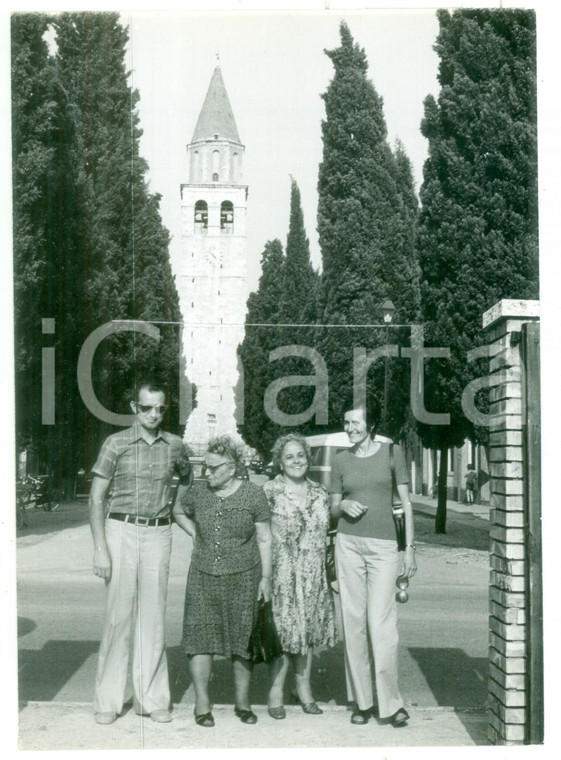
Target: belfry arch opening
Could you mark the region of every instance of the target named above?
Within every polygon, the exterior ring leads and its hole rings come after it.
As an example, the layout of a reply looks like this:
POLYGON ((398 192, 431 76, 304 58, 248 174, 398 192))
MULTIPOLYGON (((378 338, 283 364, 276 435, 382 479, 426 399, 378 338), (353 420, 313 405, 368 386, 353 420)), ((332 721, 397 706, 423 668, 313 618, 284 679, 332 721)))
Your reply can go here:
POLYGON ((220 229, 226 232, 230 232, 233 230, 234 218, 234 209, 232 201, 222 201, 220 209, 220 229))
POLYGON ((206 201, 202 200, 198 200, 195 204, 194 213, 194 221, 195 231, 200 231, 208 229, 208 205, 206 201))

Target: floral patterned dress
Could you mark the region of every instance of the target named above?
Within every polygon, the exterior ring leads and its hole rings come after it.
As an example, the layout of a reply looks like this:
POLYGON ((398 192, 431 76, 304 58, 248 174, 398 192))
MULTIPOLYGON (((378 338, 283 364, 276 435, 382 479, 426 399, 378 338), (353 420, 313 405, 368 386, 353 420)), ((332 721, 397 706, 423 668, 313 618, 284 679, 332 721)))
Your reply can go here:
POLYGON ((327 491, 320 485, 308 479, 306 500, 299 501, 285 484, 282 474, 263 486, 271 508, 271 525, 273 540, 273 580, 272 590, 273 610, 276 627, 285 652, 295 654, 305 654, 309 648, 322 645, 331 646, 335 643, 334 608, 332 595, 327 582, 325 564, 326 535, 329 527, 329 514, 327 491))

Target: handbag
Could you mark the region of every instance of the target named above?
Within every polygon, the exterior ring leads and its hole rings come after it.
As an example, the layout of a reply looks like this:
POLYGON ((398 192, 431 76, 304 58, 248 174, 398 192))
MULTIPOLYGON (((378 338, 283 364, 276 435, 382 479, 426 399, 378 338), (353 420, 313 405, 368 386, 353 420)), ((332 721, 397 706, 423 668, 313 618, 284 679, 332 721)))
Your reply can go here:
POLYGON ((254 664, 258 664, 264 662, 268 663, 272 662, 283 654, 283 649, 276 628, 274 621, 272 607, 272 601, 264 602, 260 601, 257 619, 250 637, 249 648, 249 652, 251 659, 254 664))
POLYGON ((406 546, 405 525, 405 516, 403 506, 400 499, 397 487, 396 478, 394 456, 393 443, 389 443, 389 453, 392 483, 392 512, 396 533, 397 547, 399 551, 404 551, 406 546))
POLYGON ((335 561, 335 543, 336 529, 328 531, 328 541, 326 545, 326 552, 325 561, 326 575, 328 584, 334 583, 337 579, 335 561))

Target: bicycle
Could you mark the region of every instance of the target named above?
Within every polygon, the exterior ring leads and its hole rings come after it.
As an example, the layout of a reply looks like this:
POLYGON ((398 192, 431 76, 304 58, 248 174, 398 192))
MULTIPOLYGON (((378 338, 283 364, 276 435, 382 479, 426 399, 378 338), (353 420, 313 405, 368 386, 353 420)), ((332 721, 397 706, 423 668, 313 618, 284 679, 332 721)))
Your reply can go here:
POLYGON ((16 481, 16 527, 20 529, 27 526, 26 513, 27 507, 30 501, 31 493, 29 486, 23 481, 16 481))
POLYGON ((23 481, 19 481, 17 490, 18 496, 17 501, 25 510, 32 502, 36 509, 43 508, 44 511, 50 512, 59 509, 61 502, 61 495, 60 488, 56 485, 52 483, 51 479, 48 475, 34 476, 28 475, 23 481))

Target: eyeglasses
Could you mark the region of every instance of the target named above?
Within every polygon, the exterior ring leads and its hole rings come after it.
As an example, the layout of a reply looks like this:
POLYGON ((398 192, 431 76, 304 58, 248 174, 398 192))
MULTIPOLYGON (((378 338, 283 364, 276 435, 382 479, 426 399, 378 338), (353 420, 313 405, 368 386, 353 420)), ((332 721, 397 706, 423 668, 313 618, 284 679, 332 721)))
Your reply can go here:
POLYGON ((409 581, 407 577, 403 576, 399 576, 396 580, 396 585, 399 590, 397 592, 395 597, 397 602, 402 603, 407 603, 409 596, 406 590, 409 586, 409 581))
POLYGON ((145 405, 137 403, 136 404, 137 409, 143 413, 147 413, 153 409, 158 416, 164 414, 168 407, 167 405, 145 405))
POLYGON ((214 474, 221 466, 226 465, 231 465, 234 463, 230 461, 226 461, 214 466, 204 464, 202 468, 203 475, 204 477, 207 473, 209 470, 210 474, 214 474))

